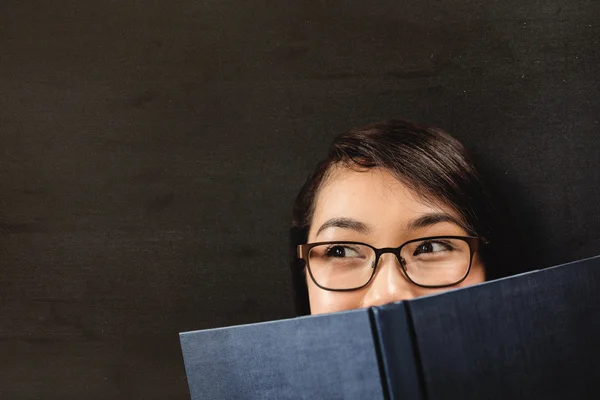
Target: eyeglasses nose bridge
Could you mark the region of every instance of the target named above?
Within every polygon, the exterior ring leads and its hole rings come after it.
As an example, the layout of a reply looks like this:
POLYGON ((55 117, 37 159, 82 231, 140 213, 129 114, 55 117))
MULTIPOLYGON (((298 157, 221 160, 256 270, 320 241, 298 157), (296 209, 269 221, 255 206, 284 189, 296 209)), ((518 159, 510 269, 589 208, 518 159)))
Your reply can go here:
POLYGON ((395 255, 397 260, 398 260, 402 269, 405 269, 406 261, 401 256, 400 252, 401 248, 383 248, 378 250, 377 255, 377 261, 374 266, 374 267, 378 264, 380 259, 383 254, 387 253, 391 253, 395 255))

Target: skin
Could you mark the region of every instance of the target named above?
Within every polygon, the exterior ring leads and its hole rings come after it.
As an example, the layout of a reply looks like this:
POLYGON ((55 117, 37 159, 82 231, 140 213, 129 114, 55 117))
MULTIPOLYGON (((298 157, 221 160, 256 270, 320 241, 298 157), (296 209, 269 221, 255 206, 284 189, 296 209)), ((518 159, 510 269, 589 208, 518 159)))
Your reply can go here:
MULTIPOLYGON (((388 170, 377 168, 361 172, 341 167, 337 167, 321 189, 317 196, 313 218, 308 237, 308 243, 327 241, 357 241, 367 243, 378 248, 398 246, 409 240, 429 236, 445 235, 468 236, 456 211, 441 202, 434 204, 427 203, 401 183, 388 170), (360 224, 335 222, 343 218, 353 220, 360 224), (420 226, 415 226, 415 222, 421 220, 420 226), (422 219, 426 216, 434 217, 422 219)), ((367 286, 359 290, 347 292, 337 292, 324 290, 316 286, 307 273, 307 284, 312 315, 385 304, 391 302, 404 300, 483 282, 485 278, 485 270, 478 254, 474 254, 471 269, 466 279, 462 282, 449 288, 431 289, 419 287, 409 281, 403 273, 398 260, 393 254, 387 253, 380 258, 374 278, 367 286)))

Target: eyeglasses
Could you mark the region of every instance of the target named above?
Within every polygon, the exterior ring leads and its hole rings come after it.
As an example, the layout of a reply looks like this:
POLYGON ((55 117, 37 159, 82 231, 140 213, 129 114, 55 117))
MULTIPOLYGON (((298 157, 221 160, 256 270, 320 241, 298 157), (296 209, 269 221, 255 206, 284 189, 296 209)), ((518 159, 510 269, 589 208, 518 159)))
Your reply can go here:
POLYGON ((299 245, 297 249, 298 257, 304 260, 312 281, 320 288, 331 291, 349 291, 361 289, 369 284, 373 278, 381 255, 388 253, 395 254, 400 263, 401 269, 409 281, 418 286, 426 288, 441 288, 455 285, 463 281, 469 273, 474 253, 478 251, 480 242, 487 243, 484 238, 472 236, 435 236, 411 240, 395 248, 376 248, 366 243, 346 241, 319 242, 299 245))

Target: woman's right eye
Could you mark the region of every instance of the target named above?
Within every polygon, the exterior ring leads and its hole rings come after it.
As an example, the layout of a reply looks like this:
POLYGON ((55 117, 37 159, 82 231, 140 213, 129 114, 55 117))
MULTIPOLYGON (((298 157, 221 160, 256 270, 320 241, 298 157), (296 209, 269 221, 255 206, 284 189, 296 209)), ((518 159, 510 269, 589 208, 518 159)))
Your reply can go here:
POLYGON ((361 257, 358 251, 348 246, 335 245, 327 249, 326 254, 329 257, 337 258, 354 257, 361 257))
POLYGON ((345 256, 345 248, 341 246, 331 246, 333 247, 328 248, 326 252, 326 256, 340 258, 345 256))

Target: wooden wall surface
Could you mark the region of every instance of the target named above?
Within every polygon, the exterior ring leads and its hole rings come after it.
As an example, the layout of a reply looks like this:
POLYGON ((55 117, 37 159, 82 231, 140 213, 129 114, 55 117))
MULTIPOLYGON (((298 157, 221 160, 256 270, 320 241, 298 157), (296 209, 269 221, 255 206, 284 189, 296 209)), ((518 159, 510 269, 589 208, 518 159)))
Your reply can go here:
POLYGON ((527 260, 531 269, 600 254, 600 18, 600 2, 587 0, 565 2, 533 0, 481 1, 236 1, 30 1, 2 0, 0 10, 0 399, 187 399, 188 393, 177 332, 293 316, 287 270, 287 231, 293 197, 311 169, 323 155, 334 134, 357 125, 401 116, 443 127, 462 140, 483 165, 501 199, 506 217, 519 222, 517 236, 527 241, 528 254, 514 254, 515 260, 527 260))

